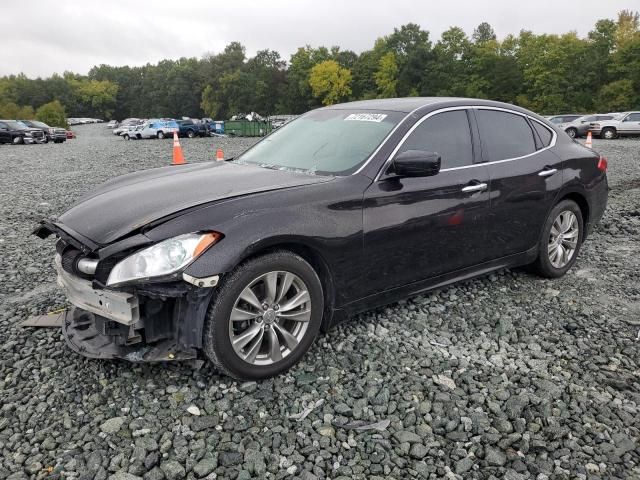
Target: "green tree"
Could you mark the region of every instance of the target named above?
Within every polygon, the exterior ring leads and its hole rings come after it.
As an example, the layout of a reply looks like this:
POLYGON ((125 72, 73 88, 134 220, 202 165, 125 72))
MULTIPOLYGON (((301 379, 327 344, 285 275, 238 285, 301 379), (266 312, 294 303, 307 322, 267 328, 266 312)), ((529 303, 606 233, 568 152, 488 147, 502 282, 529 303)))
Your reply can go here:
POLYGON ((102 118, 110 118, 114 108, 118 89, 118 85, 107 80, 69 79, 69 83, 74 91, 80 102, 96 115, 102 118))
POLYGON ((616 45, 617 48, 623 48, 637 36, 640 26, 640 13, 629 10, 621 10, 618 15, 617 27, 615 35, 616 45))
POLYGON ((314 66, 311 70, 308 81, 313 93, 313 96, 321 100, 322 104, 327 105, 331 105, 347 98, 351 93, 350 83, 351 83, 351 71, 342 67, 334 60, 327 60, 314 66))
POLYGON ((483 21, 474 31, 472 37, 472 41, 477 44, 485 43, 491 41, 496 41, 497 39, 495 32, 489 23, 483 21))
POLYGON ((309 78, 311 70, 314 66, 322 62, 330 59, 330 52, 324 47, 314 49, 308 45, 297 50, 291 57, 288 70, 288 86, 286 92, 286 106, 290 113, 302 113, 310 108, 318 107, 321 104, 313 94, 309 82, 309 78))
POLYGON ((0 118, 9 119, 29 120, 35 118, 34 108, 29 105, 25 106, 19 106, 12 102, 7 102, 5 103, 0 103, 0 118))
POLYGON ((385 38, 386 48, 395 53, 399 71, 398 75, 397 92, 399 96, 415 96, 426 89, 423 85, 425 67, 429 62, 431 58, 431 43, 429 40, 429 32, 421 29, 419 25, 413 23, 409 23, 400 27, 400 29, 394 29, 393 33, 385 38))
POLYGON ((398 72, 398 67, 396 61, 394 52, 389 52, 380 59, 378 69, 375 74, 375 80, 378 90, 378 98, 388 98, 397 96, 396 88, 398 72))
POLYGON ((637 96, 635 92, 633 82, 628 79, 624 79, 615 81, 603 86, 599 93, 597 101, 597 105, 600 111, 609 112, 618 111, 622 111, 633 108, 636 104, 637 96))
POLYGON ((68 128, 66 112, 64 106, 57 100, 52 101, 52 102, 45 104, 38 108, 35 115, 36 119, 45 123, 53 127, 57 127, 68 128))

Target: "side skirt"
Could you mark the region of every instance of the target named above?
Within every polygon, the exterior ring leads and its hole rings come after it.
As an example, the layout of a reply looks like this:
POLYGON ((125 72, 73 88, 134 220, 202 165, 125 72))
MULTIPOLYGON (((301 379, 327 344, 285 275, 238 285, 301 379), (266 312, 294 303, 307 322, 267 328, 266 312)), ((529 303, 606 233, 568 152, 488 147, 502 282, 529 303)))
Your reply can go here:
POLYGON ((537 257, 537 246, 525 252, 512 255, 449 273, 441 275, 400 287, 384 291, 377 294, 368 296, 345 305, 339 309, 334 309, 330 325, 322 329, 325 331, 359 313, 370 310, 428 291, 433 290, 458 282, 481 276, 503 268, 512 268, 529 264, 535 261, 537 257))

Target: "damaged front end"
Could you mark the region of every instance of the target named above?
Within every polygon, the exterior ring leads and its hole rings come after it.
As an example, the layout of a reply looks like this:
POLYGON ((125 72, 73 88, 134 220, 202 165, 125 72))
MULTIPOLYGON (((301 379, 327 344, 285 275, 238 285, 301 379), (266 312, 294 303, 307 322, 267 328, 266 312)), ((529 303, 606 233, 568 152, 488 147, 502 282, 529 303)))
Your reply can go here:
POLYGON ((218 275, 206 278, 195 278, 178 271, 160 278, 142 279, 113 286, 108 286, 110 275, 116 265, 140 251, 140 245, 144 245, 146 236, 138 235, 136 239, 124 241, 119 244, 100 248, 78 235, 73 235, 60 225, 46 222, 34 233, 42 238, 54 233, 59 237, 56 246, 55 266, 59 285, 65 290, 68 300, 74 305, 66 314, 62 328, 67 343, 72 350, 87 357, 106 359, 118 358, 136 362, 145 362, 196 359, 202 344, 202 330, 206 313, 219 279, 218 275))

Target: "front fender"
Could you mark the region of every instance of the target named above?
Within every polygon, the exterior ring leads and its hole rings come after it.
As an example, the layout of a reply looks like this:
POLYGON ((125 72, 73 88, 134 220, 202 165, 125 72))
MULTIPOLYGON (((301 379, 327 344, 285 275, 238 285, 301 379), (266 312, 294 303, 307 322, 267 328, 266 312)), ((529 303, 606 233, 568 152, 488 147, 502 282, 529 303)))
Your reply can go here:
POLYGON ((146 232, 145 235, 155 241, 192 231, 215 230, 224 234, 224 238, 203 254, 185 270, 186 274, 199 278, 227 273, 232 270, 243 260, 270 248, 291 244, 306 247, 317 254, 331 271, 336 290, 336 304, 341 304, 348 299, 352 300, 358 296, 362 287, 359 274, 362 270, 362 195, 370 180, 365 177, 352 176, 322 183, 265 192, 227 200, 186 212, 146 232))

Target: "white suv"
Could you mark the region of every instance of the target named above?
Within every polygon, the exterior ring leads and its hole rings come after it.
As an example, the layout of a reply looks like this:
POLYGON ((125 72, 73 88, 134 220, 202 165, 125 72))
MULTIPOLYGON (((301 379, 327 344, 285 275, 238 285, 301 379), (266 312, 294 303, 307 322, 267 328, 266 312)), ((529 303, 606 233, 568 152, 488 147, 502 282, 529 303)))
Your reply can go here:
POLYGON ((152 119, 135 128, 135 130, 130 130, 123 133, 122 136, 125 140, 133 139, 156 138, 162 139, 173 135, 174 133, 179 131, 179 125, 173 120, 168 120, 152 119))
POLYGON ((597 122, 590 124, 590 130, 594 136, 595 135, 605 139, 614 139, 620 136, 631 135, 640 135, 640 112, 634 111, 636 112, 625 112, 618 115, 610 120, 597 122))

